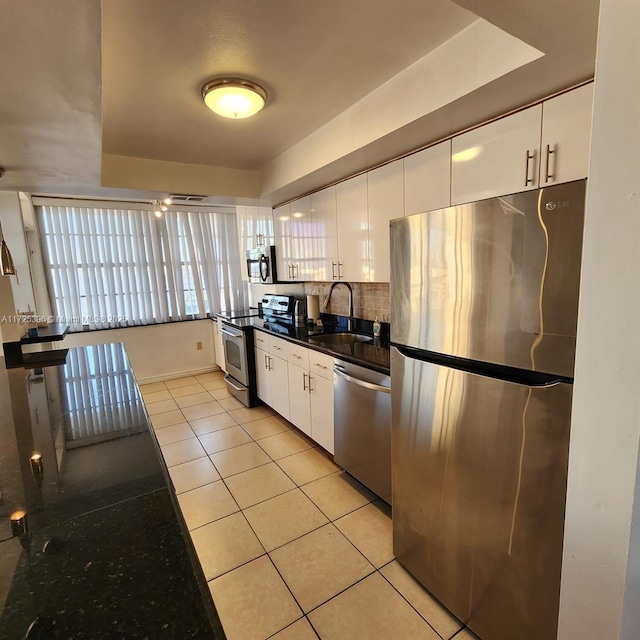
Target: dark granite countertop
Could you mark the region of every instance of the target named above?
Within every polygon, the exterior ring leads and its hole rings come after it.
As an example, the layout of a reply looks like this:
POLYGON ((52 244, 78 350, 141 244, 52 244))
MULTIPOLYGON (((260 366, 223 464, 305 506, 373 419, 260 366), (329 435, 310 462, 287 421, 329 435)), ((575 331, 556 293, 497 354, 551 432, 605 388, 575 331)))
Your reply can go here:
MULTIPOLYGON (((342 316, 323 315, 324 324, 322 328, 311 326, 305 326, 299 327, 274 323, 259 317, 244 318, 239 321, 246 326, 279 336, 289 341, 299 343, 309 348, 358 365, 386 374, 390 374, 390 352, 388 324, 384 323, 380 338, 374 338, 369 342, 339 345, 324 345, 313 340, 316 335, 346 331, 346 319, 342 316)), ((356 319, 354 331, 372 336, 372 322, 356 319)))
POLYGON ((7 369, 0 365, 0 638, 37 638, 75 640, 166 638, 225 638, 177 505, 122 343, 70 349, 64 365, 35 369, 7 369), (27 519, 11 525, 11 516, 23 509, 27 519), (30 456, 41 454, 41 468, 30 456))

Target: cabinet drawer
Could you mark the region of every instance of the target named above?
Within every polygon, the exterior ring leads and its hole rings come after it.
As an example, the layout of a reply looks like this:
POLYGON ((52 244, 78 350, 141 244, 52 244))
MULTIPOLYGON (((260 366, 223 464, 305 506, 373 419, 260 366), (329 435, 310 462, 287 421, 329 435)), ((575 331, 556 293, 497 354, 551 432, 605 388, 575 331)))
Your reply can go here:
POLYGON ((288 361, 303 369, 308 370, 309 368, 309 349, 305 347, 292 343, 288 343, 288 361))
POLYGON ((265 350, 269 349, 268 335, 260 331, 255 330, 254 333, 254 338, 255 346, 265 350))
POLYGON ((270 353, 286 360, 289 349, 289 343, 281 338, 276 337, 272 335, 268 335, 268 341, 269 349, 270 353))
POLYGON ((309 371, 327 379, 333 380, 333 376, 334 358, 326 354, 314 351, 309 351, 309 371))

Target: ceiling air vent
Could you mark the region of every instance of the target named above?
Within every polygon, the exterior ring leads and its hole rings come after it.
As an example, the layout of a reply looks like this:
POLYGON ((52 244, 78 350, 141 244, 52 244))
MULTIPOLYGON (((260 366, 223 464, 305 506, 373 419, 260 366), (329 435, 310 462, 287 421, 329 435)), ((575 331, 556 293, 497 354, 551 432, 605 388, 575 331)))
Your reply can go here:
POLYGON ((207 196, 196 195, 182 194, 170 194, 169 196, 173 203, 201 203, 205 201, 207 196))

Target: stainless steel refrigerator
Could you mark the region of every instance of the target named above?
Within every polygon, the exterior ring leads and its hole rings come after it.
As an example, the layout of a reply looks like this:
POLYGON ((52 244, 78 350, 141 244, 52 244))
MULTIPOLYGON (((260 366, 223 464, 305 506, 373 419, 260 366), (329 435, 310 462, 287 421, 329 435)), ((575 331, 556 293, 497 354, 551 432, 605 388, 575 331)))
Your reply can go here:
POLYGON ((556 640, 575 347, 585 194, 585 180, 396 219, 391 222, 392 462, 394 552, 398 559, 439 601, 484 640, 556 640))

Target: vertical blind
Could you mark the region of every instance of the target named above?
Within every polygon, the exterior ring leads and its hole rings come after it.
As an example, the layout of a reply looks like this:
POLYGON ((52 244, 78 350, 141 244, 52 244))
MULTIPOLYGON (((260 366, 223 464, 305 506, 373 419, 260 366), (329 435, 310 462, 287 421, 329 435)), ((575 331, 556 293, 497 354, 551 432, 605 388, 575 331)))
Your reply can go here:
POLYGON ((153 211, 126 209, 44 205, 37 208, 53 316, 70 324, 72 330, 108 328, 201 318, 213 312, 247 306, 247 287, 241 278, 239 248, 235 213, 179 211, 167 211, 158 219, 153 211))

